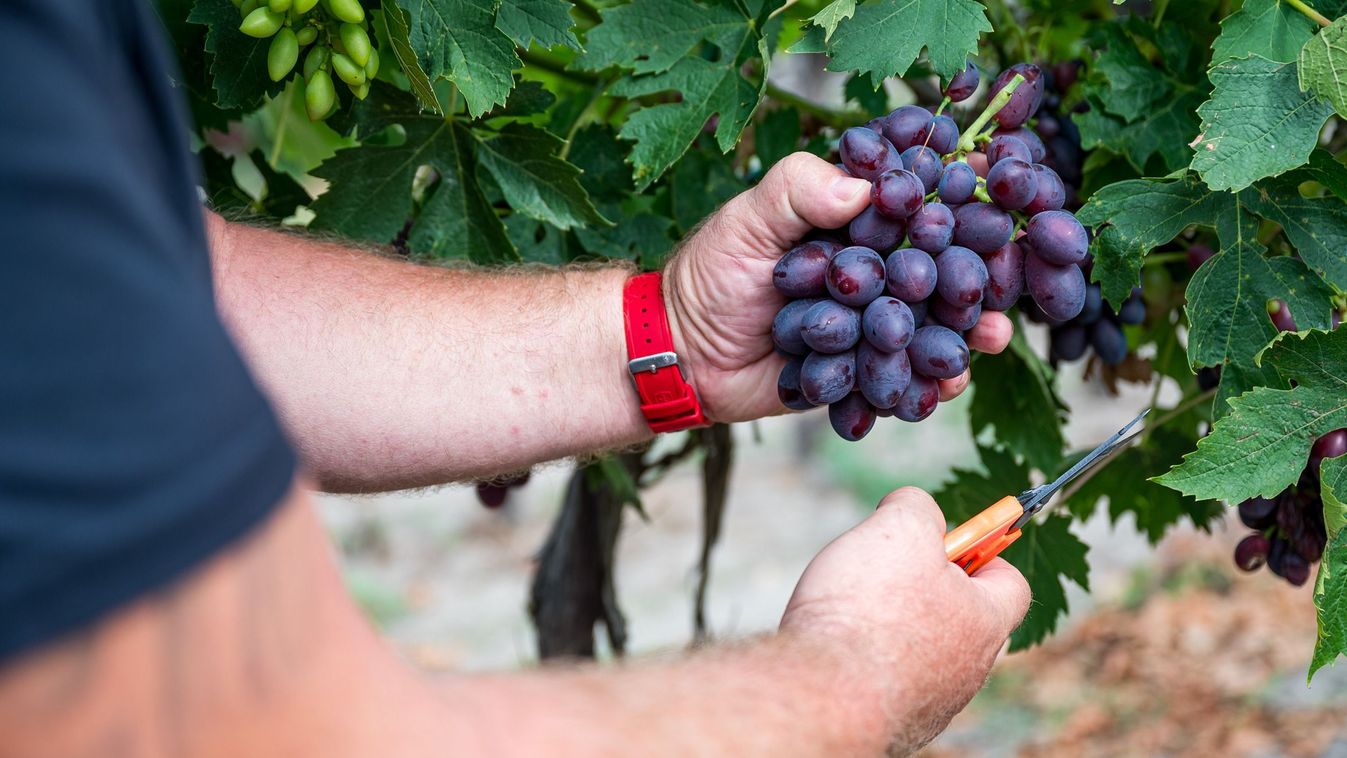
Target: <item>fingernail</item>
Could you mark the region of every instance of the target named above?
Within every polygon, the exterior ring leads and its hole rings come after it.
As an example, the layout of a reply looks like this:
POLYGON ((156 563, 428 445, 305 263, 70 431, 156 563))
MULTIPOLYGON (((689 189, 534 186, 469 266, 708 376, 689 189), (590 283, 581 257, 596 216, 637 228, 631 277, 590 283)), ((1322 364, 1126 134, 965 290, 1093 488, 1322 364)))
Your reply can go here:
POLYGON ((857 199, 861 193, 870 191, 870 183, 862 179, 845 176, 834 178, 829 189, 836 198, 845 202, 851 202, 857 199))

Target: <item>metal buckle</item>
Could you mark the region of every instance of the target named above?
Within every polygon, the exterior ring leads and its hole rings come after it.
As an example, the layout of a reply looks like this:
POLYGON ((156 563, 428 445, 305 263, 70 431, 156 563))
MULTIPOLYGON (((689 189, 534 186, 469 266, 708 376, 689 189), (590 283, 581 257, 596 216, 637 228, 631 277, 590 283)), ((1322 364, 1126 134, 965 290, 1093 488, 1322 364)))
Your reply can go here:
POLYGON ((663 352, 631 360, 628 364, 629 372, 634 376, 646 372, 654 374, 660 369, 665 367, 678 366, 679 362, 677 354, 673 352, 663 352))

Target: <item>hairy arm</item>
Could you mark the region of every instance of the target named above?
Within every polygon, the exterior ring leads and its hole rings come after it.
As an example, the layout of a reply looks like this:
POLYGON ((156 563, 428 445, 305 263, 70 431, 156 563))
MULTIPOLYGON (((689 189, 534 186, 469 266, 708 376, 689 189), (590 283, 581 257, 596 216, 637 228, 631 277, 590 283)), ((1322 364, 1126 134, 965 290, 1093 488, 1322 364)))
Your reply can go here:
POLYGON ((513 674, 427 678, 402 665, 369 629, 346 595, 308 496, 296 490, 258 532, 171 587, 146 598, 86 631, 0 668, 0 756, 59 755, 283 756, 304 755, 624 755, 637 746, 643 755, 860 755, 912 750, 939 730, 980 684, 997 649, 1028 603, 1023 581, 1008 565, 995 563, 973 580, 943 559, 939 510, 926 498, 903 494, 824 551, 805 574, 778 635, 673 660, 612 667, 576 666, 513 674))

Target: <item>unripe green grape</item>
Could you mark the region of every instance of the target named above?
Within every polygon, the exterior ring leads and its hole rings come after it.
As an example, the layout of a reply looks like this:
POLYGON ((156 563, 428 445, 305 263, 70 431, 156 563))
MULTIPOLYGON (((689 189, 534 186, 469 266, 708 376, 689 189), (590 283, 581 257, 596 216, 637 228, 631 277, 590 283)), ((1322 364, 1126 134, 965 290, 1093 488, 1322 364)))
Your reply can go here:
POLYGON ((369 58, 365 65, 365 72, 368 79, 373 80, 378 72, 379 66, 379 57, 377 49, 371 48, 369 52, 369 58))
POLYGON ((273 11, 268 7, 259 7, 247 15, 240 26, 240 31, 249 36, 261 39, 274 35, 281 28, 284 21, 284 16, 273 11))
POLYGON ((290 10, 292 4, 291 0, 268 0, 268 5, 270 9, 277 13, 284 13, 290 10))
POLYGON ((361 23, 365 17, 364 9, 358 0, 328 0, 327 5, 333 16, 341 21, 349 23, 361 23))
POLYGON ((239 7, 241 16, 245 18, 257 8, 258 4, 258 0, 242 0, 242 1, 239 7))
POLYGON ((321 45, 313 47, 306 57, 303 66, 303 75, 306 81, 316 72, 326 67, 328 63, 331 53, 330 48, 321 45))
POLYGON ((231 2, 236 8, 240 8, 243 0, 231 0, 231 2))
POLYGON ((305 26, 296 33, 297 40, 300 46, 307 46, 315 41, 318 35, 318 29, 312 26, 305 26))
POLYGON ((314 8, 317 4, 319 0, 293 0, 291 7, 301 15, 306 14, 314 8))
POLYGON ((339 36, 345 48, 346 54, 358 65, 363 67, 368 61, 371 47, 369 38, 365 30, 356 24, 347 23, 341 25, 339 29, 339 36))
POLYGON ((299 49, 299 44, 296 33, 289 27, 284 27, 276 34, 269 47, 267 59, 268 72, 272 81, 281 81, 292 71, 298 59, 299 49))
POLYGON ((319 121, 325 118, 333 107, 335 100, 335 92, 334 85, 329 74, 323 70, 318 70, 306 81, 305 96, 306 111, 311 121, 319 121))
POLYGON ((343 53, 333 53, 331 57, 332 69, 342 81, 353 87, 362 84, 367 81, 364 69, 343 53))
POLYGON ((357 86, 350 87, 351 91, 356 98, 363 101, 367 98, 370 90, 370 83, 367 81, 357 86))

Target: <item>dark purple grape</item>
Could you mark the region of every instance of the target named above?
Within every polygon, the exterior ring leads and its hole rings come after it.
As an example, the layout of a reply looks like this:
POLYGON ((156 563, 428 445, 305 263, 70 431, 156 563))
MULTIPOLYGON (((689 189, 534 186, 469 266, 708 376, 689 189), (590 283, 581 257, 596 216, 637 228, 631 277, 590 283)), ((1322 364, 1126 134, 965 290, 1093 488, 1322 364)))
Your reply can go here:
POLYGON ((839 152, 846 169, 854 176, 872 181, 883 172, 901 167, 901 159, 892 145, 880 135, 869 129, 862 127, 853 127, 844 131, 839 142, 839 152))
POLYGON ((887 352, 898 352, 904 350, 911 341, 915 326, 912 313, 908 305, 894 297, 882 296, 866 307, 862 317, 862 330, 866 340, 875 348, 887 352))
POLYGON ((873 182, 871 197, 873 206, 883 215, 896 219, 906 219, 922 207, 925 191, 923 181, 910 171, 903 169, 884 172, 873 182))
POLYGON ((978 68, 972 61, 968 61, 966 67, 952 78, 944 91, 944 95, 949 98, 951 102, 962 102, 973 95, 979 83, 980 79, 978 68))
POLYGON ((1017 158, 1007 157, 997 162, 990 168, 987 179, 987 191, 992 200, 1004 210, 1018 210, 1033 200, 1037 191, 1037 180, 1032 164, 1017 158))
POLYGON ((1076 265, 1059 266, 1045 262, 1033 252, 1026 256, 1025 264, 1026 284, 1031 295, 1048 319, 1055 321, 1064 321, 1077 317, 1083 308, 1085 295, 1085 280, 1080 267, 1076 265))
POLYGON ((953 305, 939 296, 930 300, 930 315, 936 319, 940 324, 958 332, 962 332, 972 328, 977 323, 982 311, 982 304, 976 304, 969 306, 953 305))
POLYGON ((989 165, 985 153, 978 151, 973 151, 964 156, 964 160, 974 171, 977 177, 985 178, 989 165))
POLYGON ((865 128, 869 129, 882 136, 883 117, 877 117, 872 119, 865 124, 865 128))
MULTIPOLYGON (((1043 162, 1047 155, 1047 148, 1038 135, 1026 127, 1019 127, 1014 129, 999 128, 992 133, 993 141, 998 137, 1013 137, 1022 141, 1029 149, 1029 160, 1034 163, 1043 162)), ((1057 165, 1052 167, 1056 169, 1057 165)))
POLYGON ((895 417, 908 422, 918 422, 928 417, 934 412, 939 400, 939 386, 936 380, 914 373, 908 387, 892 410, 895 417))
POLYGON ((1013 306, 1022 294, 1024 282, 1024 255, 1019 245, 1014 242, 1008 242, 983 258, 988 274, 982 305, 986 310, 1004 311, 1013 306))
POLYGON ((1254 497, 1241 502, 1237 507, 1239 517, 1242 523, 1249 528, 1258 530, 1265 529, 1275 524, 1278 507, 1277 501, 1268 498, 1254 497))
POLYGON ((1302 586, 1308 581, 1310 570, 1309 562, 1297 552, 1288 549, 1285 553, 1279 575, 1295 586, 1302 586))
POLYGON ((925 194, 936 190, 943 171, 943 167, 939 154, 932 148, 920 145, 916 145, 902 152, 901 157, 904 167, 916 175, 921 181, 925 194))
POLYGON ((1292 538, 1291 545, 1295 552, 1307 561, 1312 563, 1321 559, 1326 544, 1327 536, 1324 530, 1308 526, 1292 538))
POLYGON ((988 96, 993 97, 1003 89, 1017 73, 1025 78, 1011 96, 1010 100, 995 115, 996 120, 1003 128, 1015 128, 1021 126, 1035 114, 1042 102, 1045 87, 1039 66, 1027 63, 1020 63, 1011 66, 1002 72, 994 82, 988 96))
POLYGON ((839 436, 849 441, 857 441, 866 436, 873 427, 876 417, 875 408, 858 393, 852 393, 829 405, 828 415, 832 427, 839 436))
POLYGON ((1270 546, 1269 540, 1262 534, 1256 533, 1247 536, 1238 543, 1234 552, 1234 562, 1241 570, 1251 572, 1260 568, 1266 563, 1270 546))
POLYGON ((863 343, 857 350, 857 387, 868 402, 878 408, 888 409, 893 407, 907 388, 911 379, 911 369, 906 351, 890 352, 876 349, 870 345, 863 343))
POLYGON ((1066 211, 1057 210, 1042 212, 1032 217, 1026 227, 1026 235, 1024 243, 1026 247, 1045 261, 1058 265, 1076 264, 1083 261, 1088 250, 1089 239, 1086 230, 1072 214, 1066 211))
POLYGON ((968 368, 970 356, 966 343, 957 333, 945 326, 922 326, 916 331, 907 352, 913 371, 927 377, 938 379, 950 379, 958 376, 968 368))
POLYGON ((884 118, 883 134, 892 145, 900 152, 914 145, 921 144, 925 141, 933 116, 927 109, 914 105, 906 105, 895 110, 884 118))
POLYGON ((1036 192, 1033 198, 1023 209, 1024 213, 1030 216, 1047 211, 1059 210, 1064 206, 1066 197, 1065 187, 1057 173, 1047 166, 1035 163, 1032 167, 1036 180, 1036 192))
POLYGON ((968 202, 972 198, 977 185, 977 174, 971 166, 961 161, 957 161, 947 164, 944 168, 938 186, 938 194, 943 203, 957 205, 968 202))
POLYGON ((1199 269, 1202 264, 1215 255, 1215 252, 1208 246, 1201 244, 1192 244, 1187 251, 1187 259, 1189 267, 1193 272, 1199 269))
POLYGON ((1101 361, 1107 365, 1116 365, 1122 362, 1127 353, 1127 341, 1121 327, 1113 321, 1108 319, 1102 319, 1095 322, 1090 328, 1090 341, 1101 361))
POLYGON ((1317 471, 1321 462, 1327 458, 1335 458, 1347 454, 1347 429, 1337 429, 1318 438, 1311 447, 1309 458, 1309 466, 1313 471, 1317 471))
POLYGON ((800 387, 800 381, 801 369, 804 361, 804 357, 795 357, 788 360, 780 372, 777 385, 778 397, 784 406, 792 410, 807 410, 815 406, 804 397, 800 387))
POLYGON ((814 242, 806 242, 787 252, 775 265, 773 275, 773 282, 778 292, 788 297, 811 297, 821 295, 826 291, 825 274, 832 255, 824 245, 814 242))
POLYGON ((804 355, 809 352, 809 348, 804 341, 801 332, 801 323, 805 313, 820 300, 816 299, 805 299, 789 302, 780 309, 773 320, 772 331, 773 342, 778 349, 786 353, 796 355, 804 355))
POLYGON ((937 282, 937 267, 930 255, 923 251, 912 248, 900 248, 890 255, 886 263, 886 280, 889 293, 910 305, 926 300, 935 289, 937 282))
POLYGON ((921 325, 925 323, 928 313, 928 306, 929 300, 923 300, 918 302, 907 303, 913 315, 914 325, 921 325))
POLYGON ((1041 138, 1048 139, 1056 136, 1060 131, 1060 124, 1056 116, 1041 109, 1038 115, 1035 130, 1041 138))
POLYGON ((980 254, 988 254, 1010 241, 1013 228, 1013 221, 1010 214, 990 203, 972 202, 959 206, 955 211, 955 222, 954 243, 980 254))
POLYGON ((487 508, 492 509, 502 507, 509 493, 509 486, 494 482, 479 482, 476 486, 476 495, 480 503, 487 508))
POLYGON ((1079 60, 1060 62, 1052 65, 1052 77, 1055 91, 1063 94, 1073 86, 1083 65, 1083 61, 1079 60))
POLYGON ((1076 322, 1088 326, 1099 320, 1103 312, 1102 290, 1099 284, 1088 284, 1081 313, 1076 317, 1076 322))
POLYGON ((805 312, 801 320, 801 336, 806 345, 815 351, 823 353, 841 353, 854 347, 861 340, 860 313, 855 309, 831 300, 824 299, 816 303, 805 312))
POLYGON ((954 305, 965 306, 981 303, 988 278, 988 270, 983 260, 971 250, 957 245, 948 248, 936 257, 937 277, 937 290, 942 298, 954 305))
POLYGON ((993 137, 985 150, 989 167, 993 167, 1003 159, 1016 158, 1028 163, 1033 163, 1032 154, 1027 144, 1017 136, 1003 135, 993 137))
POLYGON ((1198 385, 1201 390, 1206 391, 1214 389, 1219 385, 1221 377, 1221 371, 1220 366, 1213 366, 1209 367, 1204 367, 1198 370, 1196 376, 1198 385))
POLYGON ((929 130, 929 135, 926 140, 926 145, 940 155, 944 155, 954 152, 961 134, 953 119, 945 115, 938 115, 933 118, 929 130))
POLYGON ((1277 299, 1275 300, 1270 300, 1267 305, 1267 311, 1272 322, 1277 329, 1283 332, 1292 332, 1297 331, 1297 326, 1288 306, 1284 300, 1277 299))
POLYGON ((881 215, 873 206, 868 206, 851 221, 848 228, 848 233, 853 244, 869 248, 881 253, 888 253, 901 244, 907 233, 905 221, 893 219, 881 215))
POLYGON ((1122 324, 1135 325, 1143 323, 1145 317, 1146 309, 1138 287, 1124 302, 1118 313, 1118 319, 1122 324))
POLYGON ((936 254, 949 247, 953 239, 954 221, 954 214, 947 205, 940 203, 927 203, 908 220, 908 234, 911 245, 932 254, 936 254))
POLYGON ((855 382, 855 350, 837 354, 811 353, 805 358, 800 370, 800 388, 805 398, 814 405, 828 404, 841 399, 851 392, 855 382))
POLYGON ((1287 542, 1279 537, 1271 537, 1269 540, 1269 545, 1267 553, 1267 566, 1276 575, 1281 576, 1285 557, 1290 550, 1287 542))
POLYGON ((1084 354, 1088 345, 1087 328, 1077 323, 1073 322, 1050 329, 1050 357, 1056 360, 1068 362, 1080 359, 1084 354))
POLYGON ((885 284, 885 263, 883 258, 873 250, 865 247, 854 246, 843 249, 834 256, 829 265, 826 276, 826 287, 832 298, 842 304, 860 308, 868 304, 883 293, 885 284))

